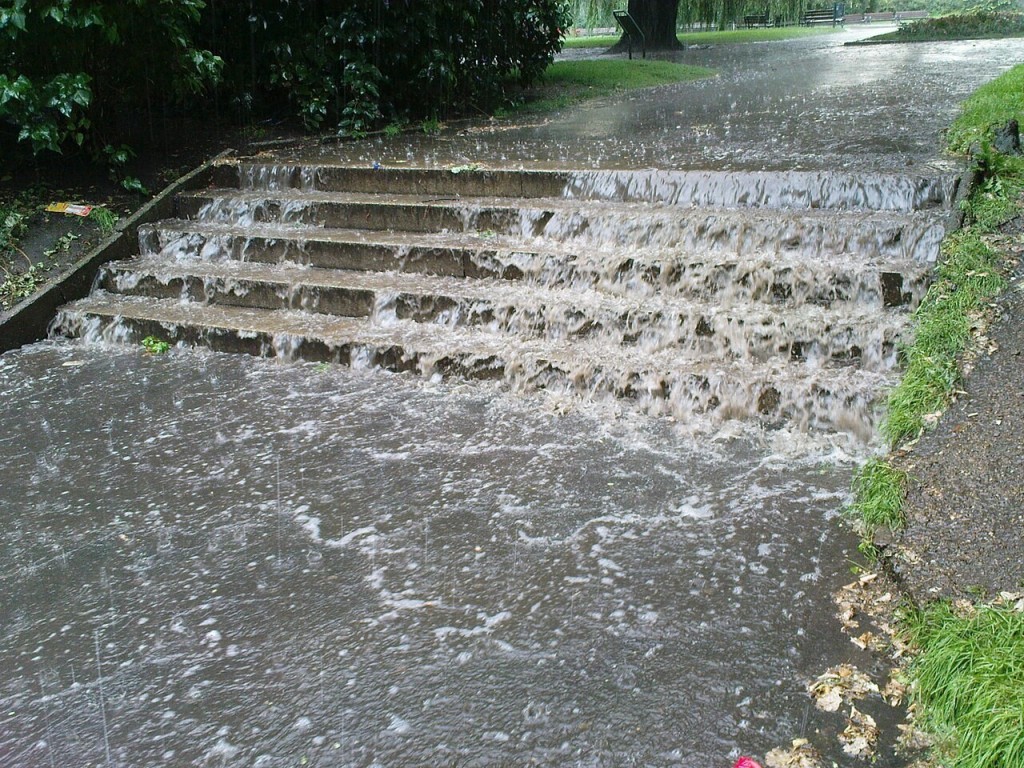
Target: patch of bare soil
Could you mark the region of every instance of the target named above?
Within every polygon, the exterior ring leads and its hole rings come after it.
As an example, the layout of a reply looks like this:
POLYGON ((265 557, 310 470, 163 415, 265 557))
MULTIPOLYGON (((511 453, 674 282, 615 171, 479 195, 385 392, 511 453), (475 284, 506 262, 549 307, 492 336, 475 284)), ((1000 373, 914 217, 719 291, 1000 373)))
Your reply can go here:
POLYGON ((107 169, 82 158, 49 157, 33 161, 8 164, 0 157, 0 211, 14 207, 24 218, 17 231, 13 247, 0 249, 0 316, 31 294, 31 286, 41 289, 97 246, 109 232, 109 225, 96 214, 86 217, 45 211, 47 204, 62 202, 104 208, 120 220, 129 216, 170 183, 224 150, 257 151, 263 146, 271 146, 301 137, 298 131, 289 126, 250 127, 242 128, 197 121, 174 132, 179 140, 142 150, 118 175, 138 179, 146 193, 128 192, 107 169))
POLYGON ((925 434, 917 444, 896 458, 896 465, 908 473, 910 481, 907 503, 908 525, 897 541, 892 561, 895 573, 914 599, 993 597, 1001 592, 1018 592, 1024 584, 1024 375, 1024 216, 1018 216, 991 240, 1006 256, 1011 285, 994 306, 994 320, 977 342, 972 359, 966 361, 964 389, 933 431, 925 434))

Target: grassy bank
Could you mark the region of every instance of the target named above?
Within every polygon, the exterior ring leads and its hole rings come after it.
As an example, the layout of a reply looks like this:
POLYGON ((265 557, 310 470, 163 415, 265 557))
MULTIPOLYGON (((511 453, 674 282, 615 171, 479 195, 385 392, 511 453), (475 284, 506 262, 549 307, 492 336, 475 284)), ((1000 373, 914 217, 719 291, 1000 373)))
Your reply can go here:
POLYGON ((920 20, 901 26, 898 30, 871 38, 865 42, 876 43, 928 42, 969 39, 987 39, 1024 36, 1024 14, 1002 12, 977 11, 969 13, 953 14, 920 20))
MULTIPOLYGON (((831 27, 810 27, 791 26, 780 27, 682 33, 677 36, 685 45, 734 44, 783 40, 833 33, 838 30, 831 27)), ((620 35, 597 35, 599 36, 576 37, 567 38, 564 43, 564 48, 609 48, 619 40, 620 35)))
MULTIPOLYGON (((903 351, 907 365, 901 383, 889 394, 887 416, 881 431, 892 449, 917 439, 948 406, 953 392, 960 384, 959 360, 971 342, 973 329, 984 319, 991 302, 1005 286, 1001 254, 988 245, 986 237, 1024 209, 1024 158, 1001 155, 992 149, 992 129, 1012 118, 1024 118, 1019 94, 1024 86, 1024 65, 1019 65, 971 96, 947 134, 950 151, 963 154, 970 150, 980 182, 965 203, 966 226, 944 240, 935 280, 915 314, 913 341, 903 351)), ((901 628, 917 651, 907 670, 921 725, 936 737, 935 757, 945 768, 1018 768, 1024 765, 1024 602, 1015 595, 1003 595, 998 601, 984 605, 935 603, 905 614, 901 628)), ((868 461, 854 480, 854 511, 866 536, 867 549, 877 526, 899 529, 905 524, 904 497, 907 477, 883 458, 868 461)))
POLYGON ((660 60, 640 60, 608 59, 597 60, 560 61, 553 64, 546 70, 542 81, 529 89, 515 112, 543 112, 591 99, 629 90, 666 85, 715 76, 715 70, 660 60))
MULTIPOLYGON (((1024 158, 1001 155, 991 149, 992 127, 1001 125, 1015 115, 1023 117, 1019 96, 1024 84, 1024 65, 1020 65, 980 89, 967 100, 947 136, 950 151, 962 155, 973 147, 974 161, 981 180, 965 204, 965 227, 944 239, 935 280, 914 315, 914 341, 903 349, 906 366, 902 381, 890 392, 882 432, 891 449, 918 437, 948 405, 953 391, 960 384, 959 358, 970 341, 972 328, 1004 285, 999 254, 987 244, 985 237, 1019 212, 1024 188, 1024 158)), ((895 470, 879 471, 877 462, 868 462, 855 479, 855 510, 869 536, 876 526, 902 527, 903 476, 895 470), (880 516, 879 509, 889 510, 880 516)))
POLYGON ((1005 601, 998 605, 956 608, 946 603, 936 603, 905 619, 908 637, 919 650, 909 669, 920 711, 917 723, 937 737, 934 756, 949 768, 1020 768, 1024 763, 1024 613, 1005 601))

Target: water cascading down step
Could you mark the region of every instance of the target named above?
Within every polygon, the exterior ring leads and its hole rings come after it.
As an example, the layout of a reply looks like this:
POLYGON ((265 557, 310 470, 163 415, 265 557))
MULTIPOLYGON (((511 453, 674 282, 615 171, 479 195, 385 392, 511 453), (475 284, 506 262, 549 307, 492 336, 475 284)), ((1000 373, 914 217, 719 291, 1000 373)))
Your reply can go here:
POLYGON ((520 390, 546 389, 574 397, 626 397, 648 411, 688 421, 742 419, 831 431, 869 422, 874 400, 890 378, 910 312, 921 298, 937 256, 955 182, 949 178, 802 172, 780 173, 359 168, 336 165, 287 165, 238 159, 218 168, 217 188, 179 195, 175 218, 140 228, 138 257, 106 265, 91 296, 61 309, 53 331, 94 340, 136 343, 149 334, 184 345, 435 375, 501 379, 520 390))

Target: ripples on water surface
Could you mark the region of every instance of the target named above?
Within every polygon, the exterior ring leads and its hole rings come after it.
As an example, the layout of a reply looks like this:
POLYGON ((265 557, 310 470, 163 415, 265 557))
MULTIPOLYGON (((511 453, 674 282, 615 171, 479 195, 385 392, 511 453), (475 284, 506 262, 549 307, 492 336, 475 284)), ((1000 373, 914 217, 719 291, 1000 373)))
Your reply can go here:
POLYGON ((802 681, 851 647, 832 627, 830 597, 851 542, 832 520, 844 497, 847 473, 808 461, 783 468, 741 440, 694 443, 660 422, 615 423, 578 411, 567 416, 479 385, 439 385, 394 375, 181 351, 150 357, 136 350, 51 342, 0 357, 3 537, 0 764, 9 765, 321 765, 726 765, 738 752, 760 753, 817 727, 802 681))

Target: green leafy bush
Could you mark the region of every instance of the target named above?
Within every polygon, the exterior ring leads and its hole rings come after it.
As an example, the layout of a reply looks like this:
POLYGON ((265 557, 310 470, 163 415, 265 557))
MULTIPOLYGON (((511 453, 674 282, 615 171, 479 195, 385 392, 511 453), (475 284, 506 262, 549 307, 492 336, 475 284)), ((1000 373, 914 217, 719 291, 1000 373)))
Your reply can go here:
POLYGON ((8 0, 0 3, 0 151, 19 145, 36 154, 82 148, 99 161, 108 161, 123 185, 124 147, 149 140, 153 123, 175 109, 204 108, 200 97, 219 83, 215 105, 232 105, 243 123, 260 114, 291 113, 310 130, 331 129, 346 135, 360 135, 389 123, 405 123, 492 108, 501 101, 512 84, 534 82, 552 60, 568 18, 561 0, 455 0, 446 4, 387 0, 352 0, 346 3, 325 3, 320 0, 252 0, 242 3, 214 3, 201 0, 8 0))
POLYGON ((502 101, 511 85, 534 82, 553 59, 568 19, 561 0, 454 0, 448 3, 415 3, 396 0, 351 0, 342 10, 311 0, 255 0, 250 4, 234 4, 218 9, 216 31, 205 43, 226 61, 225 86, 240 103, 274 109, 288 104, 309 129, 331 128, 344 135, 358 135, 390 123, 406 123, 489 109, 502 101))
POLYGON ((33 154, 83 147, 102 160, 102 148, 111 141, 133 141, 147 122, 139 119, 143 113, 192 99, 217 80, 223 63, 218 57, 194 44, 193 35, 206 3, 201 0, 8 0, 0 10, 0 149, 7 140, 28 144, 33 154))

